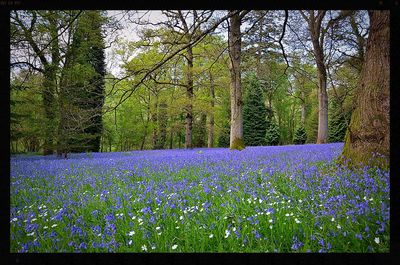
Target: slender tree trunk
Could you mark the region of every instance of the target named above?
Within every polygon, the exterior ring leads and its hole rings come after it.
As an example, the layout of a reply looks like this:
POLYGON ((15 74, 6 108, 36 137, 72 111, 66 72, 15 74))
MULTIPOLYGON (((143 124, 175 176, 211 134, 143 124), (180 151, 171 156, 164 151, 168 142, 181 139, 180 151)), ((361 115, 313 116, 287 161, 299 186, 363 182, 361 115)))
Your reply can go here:
POLYGON ((147 115, 146 122, 144 128, 144 132, 141 143, 140 148, 140 150, 143 150, 145 142, 147 135, 148 132, 147 132, 150 119, 151 112, 150 109, 150 101, 147 108, 147 115))
POLYGON ((169 149, 173 149, 173 135, 174 137, 173 133, 173 129, 171 127, 170 132, 170 136, 169 149))
POLYGON ((310 30, 314 53, 315 58, 317 66, 319 83, 318 94, 319 109, 318 113, 318 129, 317 144, 323 144, 327 142, 328 134, 328 95, 326 90, 327 86, 327 74, 326 67, 324 61, 324 56, 322 44, 320 42, 320 32, 322 17, 321 19, 315 18, 312 16, 309 23, 310 30))
MULTIPOLYGON (((230 61, 229 66, 231 82, 230 83, 231 118, 230 143, 230 149, 235 149, 240 150, 245 148, 243 138, 243 107, 240 70, 241 54, 241 35, 240 31, 241 19, 238 12, 230 17, 230 22, 228 38, 229 50, 230 61)), ((235 11, 230 11, 228 12, 232 13, 235 11)))
POLYGON ((163 150, 167 139, 167 133, 166 129, 167 125, 167 104, 166 102, 162 100, 159 105, 158 116, 159 129, 158 148, 163 150))
POLYGON ((156 95, 155 99, 154 108, 152 115, 153 129, 153 134, 152 141, 153 149, 156 149, 157 147, 158 138, 157 127, 157 116, 158 102, 158 98, 156 95))
POLYGON ((193 115, 193 82, 193 53, 192 48, 190 45, 187 49, 187 64, 188 62, 187 69, 187 97, 189 101, 188 105, 186 107, 186 111, 185 126, 186 130, 185 135, 185 148, 192 148, 192 137, 193 115))
POLYGON ((360 163, 366 165, 388 166, 390 153, 390 118, 389 114, 390 104, 390 12, 384 10, 369 11, 370 23, 370 28, 364 62, 361 73, 361 78, 356 95, 355 107, 351 117, 351 121, 346 134, 345 143, 341 157, 341 161, 345 163, 348 158, 350 164, 355 166, 360 163))
POLYGON ((211 110, 209 119, 208 138, 208 142, 207 144, 208 148, 212 148, 213 147, 214 139, 214 115, 215 97, 215 92, 214 81, 210 72, 210 94, 211 102, 210 100, 211 110))
POLYGON ((303 90, 301 93, 302 98, 301 101, 301 123, 303 127, 305 124, 306 111, 305 94, 303 90))

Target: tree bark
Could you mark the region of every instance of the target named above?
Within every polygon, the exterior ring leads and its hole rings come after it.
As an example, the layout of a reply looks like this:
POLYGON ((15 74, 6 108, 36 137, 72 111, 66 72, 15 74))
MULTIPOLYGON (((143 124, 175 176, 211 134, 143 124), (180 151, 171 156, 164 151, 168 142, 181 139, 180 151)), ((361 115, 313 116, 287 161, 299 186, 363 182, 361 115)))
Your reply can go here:
POLYGON ((186 129, 185 136, 185 148, 192 148, 192 138, 193 116, 193 83, 193 53, 192 48, 190 45, 187 49, 187 97, 189 101, 189 102, 185 109, 186 109, 185 128, 186 129))
POLYGON ((208 135, 208 141, 207 146, 208 148, 212 148, 213 147, 214 139, 214 115, 215 97, 215 92, 214 81, 212 76, 210 72, 210 95, 211 101, 210 99, 211 110, 209 118, 208 135))
POLYGON ((155 99, 154 108, 151 119, 153 123, 153 130, 152 141, 153 149, 157 149, 158 136, 157 129, 158 129, 157 122, 157 118, 158 112, 157 114, 158 104, 158 96, 156 95, 155 99))
POLYGON ((328 95, 326 90, 327 86, 327 73, 325 64, 324 59, 323 44, 324 40, 321 37, 321 27, 322 21, 326 11, 319 10, 316 17, 314 15, 314 11, 309 11, 310 15, 308 19, 309 28, 312 42, 313 46, 314 56, 316 61, 318 73, 319 86, 318 91, 319 110, 318 125, 318 129, 317 144, 323 144, 327 142, 328 136, 328 95))
MULTIPOLYGON (((241 150, 245 148, 243 138, 243 103, 242 99, 241 78, 240 73, 241 51, 241 34, 240 32, 241 18, 238 12, 230 17, 230 22, 228 35, 229 53, 230 61, 229 65, 230 75, 231 80, 230 83, 230 91, 231 113, 230 147, 230 149, 234 149, 241 150)), ((234 13, 236 11, 231 10, 230 13, 234 13)))
POLYGON ((374 11, 369 11, 370 23, 370 28, 365 55, 365 59, 361 73, 361 79, 357 91, 355 104, 350 123, 345 138, 345 143, 341 157, 341 161, 353 166, 362 165, 382 166, 385 167, 389 165, 390 147, 390 122, 389 118, 390 98, 390 24, 389 11, 379 10, 374 11))
POLYGON ((303 90, 301 93, 302 97, 301 102, 302 100, 301 107, 301 121, 303 127, 305 124, 306 109, 305 98, 305 94, 303 90))

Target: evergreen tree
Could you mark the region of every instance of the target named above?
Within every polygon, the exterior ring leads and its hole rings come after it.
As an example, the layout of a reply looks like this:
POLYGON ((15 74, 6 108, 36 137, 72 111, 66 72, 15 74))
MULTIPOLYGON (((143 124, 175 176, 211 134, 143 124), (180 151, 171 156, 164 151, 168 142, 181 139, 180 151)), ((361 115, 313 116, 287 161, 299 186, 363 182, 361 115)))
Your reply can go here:
POLYGON ((218 146, 221 147, 229 147, 230 143, 230 126, 229 122, 226 122, 223 127, 221 132, 218 138, 218 146))
POLYGON ((279 128, 275 122, 271 121, 267 126, 266 132, 265 135, 265 144, 268 145, 278 145, 279 143, 280 137, 280 133, 279 128))
POLYGON ((259 146, 265 144, 265 136, 267 124, 266 118, 267 114, 267 110, 264 104, 262 92, 259 80, 257 78, 253 73, 248 78, 245 83, 245 92, 243 112, 243 132, 245 145, 254 146, 259 146))
POLYGON ((336 98, 333 98, 331 104, 331 112, 332 114, 329 120, 329 134, 328 136, 329 142, 343 142, 345 137, 346 132, 351 115, 351 111, 348 110, 346 111, 341 108, 340 109, 340 104, 336 98))
POLYGON ((102 34, 102 26, 105 21, 103 15, 98 11, 85 11, 78 20, 78 24, 73 38, 72 49, 70 54, 68 71, 67 75, 69 80, 64 95, 67 99, 68 105, 65 110, 70 113, 67 118, 69 124, 68 128, 69 132, 64 134, 67 138, 68 147, 71 152, 81 152, 86 151, 97 152, 100 148, 100 142, 102 130, 102 109, 104 102, 105 55, 104 52, 105 46, 102 34), (76 122, 76 117, 81 117, 79 123, 76 122))
POLYGON ((294 134, 293 141, 296 144, 304 144, 306 142, 307 138, 306 130, 305 129, 303 125, 300 125, 296 130, 294 134))

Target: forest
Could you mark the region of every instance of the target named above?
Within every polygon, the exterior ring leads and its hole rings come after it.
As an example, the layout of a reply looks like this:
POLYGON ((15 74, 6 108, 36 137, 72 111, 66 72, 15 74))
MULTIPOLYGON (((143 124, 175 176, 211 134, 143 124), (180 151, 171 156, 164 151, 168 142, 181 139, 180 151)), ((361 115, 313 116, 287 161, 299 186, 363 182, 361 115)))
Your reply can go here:
POLYGON ((10 251, 23 252, 62 251, 115 252, 167 251, 269 252, 387 252, 389 242, 389 193, 390 127, 389 123, 390 79, 390 12, 385 10, 36 10, 11 10, 10 15, 10 60, 11 243, 10 251), (16 223, 23 219, 31 220, 27 202, 42 201, 36 216, 41 214, 52 197, 58 198, 54 209, 60 212, 53 217, 66 227, 35 242, 28 236, 42 233, 38 226, 23 227, 16 223), (293 225, 287 232, 280 220, 291 217, 290 202, 301 203, 315 196, 318 203, 293 217, 293 225), (273 215, 257 230, 239 225, 242 211, 256 215, 242 219, 258 226, 257 214, 273 215), (174 237, 177 216, 184 227, 187 213, 196 216, 181 237, 174 237), (99 204, 105 221, 90 227, 66 220, 100 220, 93 199, 99 204), (330 233, 342 228, 351 215, 353 228, 327 243, 330 233), (314 231, 307 229, 307 216, 313 216, 314 227, 325 227, 318 240, 314 231), (125 221, 123 215, 132 221, 137 218, 157 227, 154 234, 141 225, 125 221), (211 229, 202 242, 190 228, 199 226, 204 231, 211 229), (209 226, 212 217, 226 215, 217 228, 209 226), (287 202, 288 212, 280 212, 274 204, 282 200, 287 202), (210 241, 229 237, 235 234, 240 243, 210 241), (356 196, 358 190, 366 190, 365 205, 356 196), (215 206, 218 213, 210 217, 206 208, 215 206), (342 243, 348 233, 355 237, 347 245, 342 243), (260 204, 270 202, 267 208, 251 205, 252 200, 260 204), (322 219, 332 222, 341 218, 344 222, 324 225, 322 219), (135 246, 134 231, 143 236, 135 246), (128 235, 115 232, 115 226, 125 229, 128 235), (165 217, 174 219, 163 224, 156 223, 165 217), (280 243, 276 239, 283 234, 289 239, 280 243), (68 187, 68 192, 59 192, 59 185, 68 187), (304 221, 304 231, 294 227, 304 221), (378 231, 373 236, 368 231, 373 227, 378 231), (326 212, 316 208, 325 203, 326 212), (317 188, 321 196, 309 192, 317 188), (25 192, 36 188, 35 195, 25 192), (102 241, 96 241, 97 234, 102 235, 102 241), (366 209, 355 214, 353 209, 366 209), (275 224, 280 231, 273 234, 275 224), (184 239, 189 230, 192 237, 184 239), (167 232, 158 234, 159 227, 167 232), (346 197, 350 204, 341 203, 346 197))

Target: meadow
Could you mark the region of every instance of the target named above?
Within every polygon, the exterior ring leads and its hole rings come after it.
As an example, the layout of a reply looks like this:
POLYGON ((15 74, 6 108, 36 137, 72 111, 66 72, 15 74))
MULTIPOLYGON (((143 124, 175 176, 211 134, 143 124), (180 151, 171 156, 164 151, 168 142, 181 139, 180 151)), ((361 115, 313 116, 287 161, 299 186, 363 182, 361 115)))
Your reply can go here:
POLYGON ((157 150, 110 153, 90 153, 72 154, 69 159, 59 159, 53 156, 11 156, 10 161, 10 252, 285 252, 389 252, 390 230, 390 191, 389 170, 373 168, 348 169, 337 164, 336 160, 344 146, 341 142, 335 144, 258 147, 248 147, 242 151, 230 150, 226 148, 179 150, 157 150))

